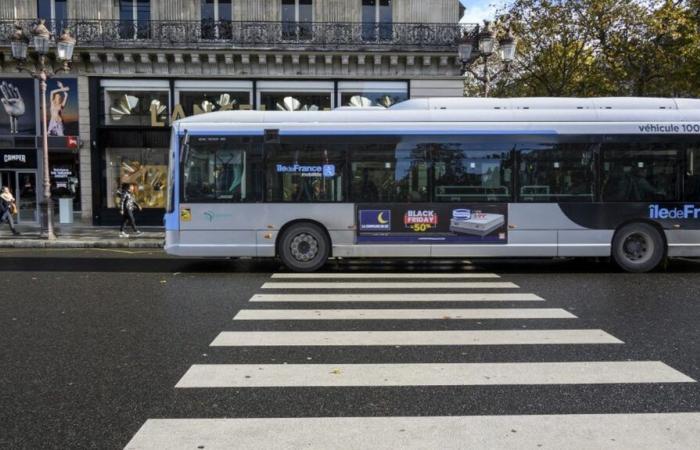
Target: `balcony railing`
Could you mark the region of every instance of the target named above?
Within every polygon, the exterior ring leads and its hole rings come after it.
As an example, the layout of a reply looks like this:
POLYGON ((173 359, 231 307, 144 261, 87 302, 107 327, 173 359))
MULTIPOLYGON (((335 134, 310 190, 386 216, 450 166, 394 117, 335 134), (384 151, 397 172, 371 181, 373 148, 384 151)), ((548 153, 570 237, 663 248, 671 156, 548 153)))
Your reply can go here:
MULTIPOLYGON (((313 22, 287 22, 215 21, 211 20, 191 21, 146 21, 98 20, 64 20, 57 23, 46 23, 51 30, 69 29, 77 39, 77 46, 81 48, 137 48, 192 49, 271 48, 314 49, 361 50, 365 48, 381 50, 421 50, 456 51, 458 39, 464 31, 472 31, 477 26, 468 24, 413 23, 313 22)), ((36 20, 0 20, 0 45, 8 45, 9 37, 18 22, 28 33, 36 20)))

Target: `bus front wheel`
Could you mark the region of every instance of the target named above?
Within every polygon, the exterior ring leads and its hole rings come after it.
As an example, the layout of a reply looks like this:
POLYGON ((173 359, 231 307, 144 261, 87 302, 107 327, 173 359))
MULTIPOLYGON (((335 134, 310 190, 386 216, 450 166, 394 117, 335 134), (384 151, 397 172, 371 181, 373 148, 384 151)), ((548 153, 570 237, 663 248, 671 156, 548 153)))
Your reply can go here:
POLYGON ((616 233, 613 242, 612 255, 615 262, 625 271, 639 273, 648 272, 656 268, 662 261, 665 255, 665 242, 659 231, 654 227, 646 223, 633 223, 624 226, 616 233))
POLYGON ((312 272, 318 270, 327 262, 330 252, 330 244, 326 234, 323 229, 316 225, 311 223, 299 223, 293 225, 283 232, 279 246, 279 255, 283 263, 291 270, 297 272, 312 272))

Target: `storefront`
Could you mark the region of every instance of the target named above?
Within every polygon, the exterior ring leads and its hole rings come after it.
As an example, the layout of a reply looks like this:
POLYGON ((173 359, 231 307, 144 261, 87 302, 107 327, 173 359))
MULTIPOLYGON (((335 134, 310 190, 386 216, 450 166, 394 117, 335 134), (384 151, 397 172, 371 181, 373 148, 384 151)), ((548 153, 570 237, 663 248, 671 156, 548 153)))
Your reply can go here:
MULTIPOLYGON (((18 223, 35 223, 39 220, 37 208, 38 203, 43 197, 42 180, 43 140, 41 134, 41 120, 38 84, 33 78, 0 78, 0 173, 2 186, 8 186, 18 201, 18 223)), ((64 198, 73 198, 73 211, 80 211, 78 90, 76 78, 61 78, 51 78, 47 83, 47 118, 49 157, 50 188, 53 199, 64 198)), ((58 215, 59 201, 54 203, 58 215)))
POLYGON ((21 224, 32 224, 38 222, 38 212, 37 207, 39 199, 37 185, 37 150, 32 146, 32 148, 24 149, 19 148, 7 149, 0 149, 0 185, 3 187, 8 187, 16 199, 18 208, 17 222, 21 224))
POLYGON ((120 222, 118 193, 122 184, 135 185, 137 201, 144 207, 137 220, 141 225, 161 225, 166 201, 168 153, 171 122, 180 118, 201 113, 225 110, 278 110, 282 111, 329 110, 338 106, 389 106, 409 98, 410 88, 408 81, 367 81, 319 80, 288 81, 258 80, 104 79, 92 78, 90 82, 93 183, 93 222, 98 225, 115 225, 120 222))

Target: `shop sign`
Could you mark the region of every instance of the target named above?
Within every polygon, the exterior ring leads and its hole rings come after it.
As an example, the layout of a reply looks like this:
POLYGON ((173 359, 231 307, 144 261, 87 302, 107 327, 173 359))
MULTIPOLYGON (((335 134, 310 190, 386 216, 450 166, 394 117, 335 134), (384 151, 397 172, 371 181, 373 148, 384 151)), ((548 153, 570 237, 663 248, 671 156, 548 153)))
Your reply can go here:
POLYGON ((27 168, 36 168, 36 150, 0 150, 0 168, 24 169, 27 168))
POLYGON ((413 204, 405 205, 393 204, 383 205, 371 204, 365 205, 359 204, 357 208, 357 241, 363 243, 384 243, 388 242, 433 244, 448 243, 458 243, 503 244, 507 243, 507 204, 413 204))
POLYGON ((0 135, 36 135, 35 85, 34 80, 30 78, 0 78, 0 135))
MULTIPOLYGON (((161 119, 162 115, 162 111, 158 110, 160 105, 151 103, 150 109, 151 127, 164 127, 171 124, 176 121, 187 117, 183 106, 179 104, 174 105, 172 114, 170 115, 169 120, 165 120, 161 119)), ((217 111, 222 111, 233 110, 234 104, 226 104, 228 105, 223 105, 216 109, 212 106, 204 109, 197 105, 193 105, 193 115, 197 115, 217 111)), ((240 110, 251 110, 251 105, 240 105, 240 110)))

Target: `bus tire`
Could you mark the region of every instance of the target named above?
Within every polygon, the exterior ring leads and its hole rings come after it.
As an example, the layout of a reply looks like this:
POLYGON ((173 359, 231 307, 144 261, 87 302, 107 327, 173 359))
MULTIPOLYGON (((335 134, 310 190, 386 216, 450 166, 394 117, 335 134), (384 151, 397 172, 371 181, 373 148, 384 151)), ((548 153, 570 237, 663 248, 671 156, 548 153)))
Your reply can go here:
POLYGON ((303 222, 305 223, 296 223, 283 232, 279 242, 278 252, 282 261, 286 267, 295 272, 313 272, 319 269, 326 264, 330 254, 330 243, 326 233, 322 228, 315 224, 303 222))
POLYGON ((632 223, 624 226, 617 231, 613 239, 612 252, 613 259, 618 266, 627 272, 640 273, 648 272, 654 270, 663 260, 666 253, 665 242, 660 232, 653 226, 649 224, 640 222, 638 223, 632 223))

